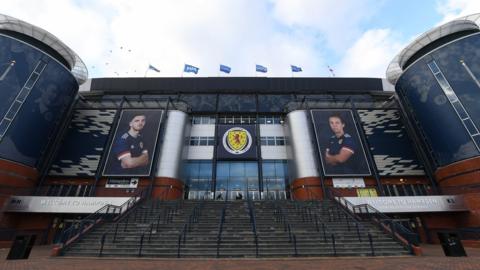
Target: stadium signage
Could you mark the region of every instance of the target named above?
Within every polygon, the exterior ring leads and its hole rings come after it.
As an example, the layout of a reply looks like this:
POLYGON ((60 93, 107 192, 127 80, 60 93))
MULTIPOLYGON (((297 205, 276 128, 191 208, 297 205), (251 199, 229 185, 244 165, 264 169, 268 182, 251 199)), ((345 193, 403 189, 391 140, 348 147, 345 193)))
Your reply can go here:
POLYGON ((368 204, 381 212, 388 213, 432 212, 440 212, 463 211, 467 210, 462 196, 454 195, 447 195, 445 196, 413 196, 391 197, 345 197, 345 199, 355 205, 368 204))
POLYGON ((94 213, 102 207, 109 204, 111 205, 120 206, 127 201, 131 197, 59 197, 37 196, 11 196, 6 206, 5 211, 8 212, 20 212, 43 213, 94 213))
POLYGON ((217 158, 226 160, 245 159, 253 159, 257 158, 257 152, 255 140, 256 136, 255 125, 240 125, 236 126, 228 125, 219 125, 217 129, 217 158))
POLYGON ((248 151, 252 144, 252 137, 250 133, 245 129, 241 127, 233 127, 226 131, 223 136, 222 141, 225 150, 232 154, 236 155, 240 155, 248 151))

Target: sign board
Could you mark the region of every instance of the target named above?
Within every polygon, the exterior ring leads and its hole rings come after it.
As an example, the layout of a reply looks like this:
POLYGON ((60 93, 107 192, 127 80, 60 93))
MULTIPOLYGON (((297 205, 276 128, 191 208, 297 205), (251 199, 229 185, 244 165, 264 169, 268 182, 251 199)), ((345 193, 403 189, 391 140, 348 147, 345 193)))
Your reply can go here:
POLYGON ((333 186, 336 188, 363 188, 365 187, 365 183, 363 178, 332 178, 333 186))
POLYGON ((227 159, 231 160, 238 159, 257 159, 256 129, 255 125, 217 125, 217 159, 227 159))
POLYGON ((468 210, 466 207, 462 196, 454 195, 445 195, 443 196, 415 196, 393 197, 344 197, 346 200, 355 205, 368 204, 381 212, 388 213, 404 213, 427 212, 441 212, 464 211, 468 210))
POLYGON ((11 196, 7 202, 5 208, 5 212, 20 212, 43 213, 94 213, 102 207, 109 204, 117 206, 120 206, 129 200, 131 197, 66 197, 32 196, 11 196))
POLYGON ((105 185, 106 188, 137 188, 139 180, 138 178, 132 178, 130 179, 108 179, 105 185))

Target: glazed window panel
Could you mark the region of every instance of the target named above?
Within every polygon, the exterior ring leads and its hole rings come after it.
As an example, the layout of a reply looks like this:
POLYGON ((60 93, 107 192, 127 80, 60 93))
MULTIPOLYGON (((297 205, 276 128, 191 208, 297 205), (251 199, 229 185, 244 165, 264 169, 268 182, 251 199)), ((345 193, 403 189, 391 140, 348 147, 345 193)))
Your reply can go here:
POLYGON ((291 101, 293 101, 293 97, 290 95, 259 95, 258 98, 259 108, 259 112, 283 112, 287 104, 291 101))
POLYGON ((256 112, 256 99, 255 95, 235 95, 225 94, 220 96, 219 94, 218 111, 225 112, 256 112))
POLYGON ((216 103, 217 99, 216 95, 212 94, 203 94, 193 95, 187 94, 183 94, 178 98, 188 103, 189 106, 193 112, 212 112, 216 111, 216 103))

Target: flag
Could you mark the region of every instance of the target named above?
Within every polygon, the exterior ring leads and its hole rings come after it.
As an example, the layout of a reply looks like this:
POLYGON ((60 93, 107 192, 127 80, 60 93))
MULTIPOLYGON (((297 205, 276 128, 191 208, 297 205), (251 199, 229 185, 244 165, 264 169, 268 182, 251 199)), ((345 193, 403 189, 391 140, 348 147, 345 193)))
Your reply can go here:
POLYGON ((148 69, 151 70, 158 72, 160 72, 160 70, 151 65, 149 65, 148 69))
POLYGON ((335 77, 335 74, 333 69, 328 65, 327 66, 328 70, 329 70, 333 77, 335 77))
POLYGON ((291 71, 294 72, 302 72, 302 68, 297 66, 291 65, 291 71))
POLYGON ((184 72, 190 73, 194 73, 197 74, 199 70, 199 68, 188 64, 185 64, 184 68, 184 72))
POLYGON ((226 73, 230 74, 229 73, 231 72, 231 68, 225 65, 222 65, 221 63, 220 67, 220 71, 226 73))
POLYGON ((268 73, 267 72, 267 68, 261 65, 258 65, 257 63, 256 68, 256 72, 268 73))

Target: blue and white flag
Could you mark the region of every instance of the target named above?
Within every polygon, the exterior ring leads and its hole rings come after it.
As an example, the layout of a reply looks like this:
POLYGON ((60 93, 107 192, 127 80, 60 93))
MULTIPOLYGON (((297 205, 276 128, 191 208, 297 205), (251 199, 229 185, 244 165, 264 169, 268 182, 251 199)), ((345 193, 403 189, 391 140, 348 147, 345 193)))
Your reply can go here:
POLYGON ((226 73, 230 74, 229 73, 231 72, 231 68, 225 65, 220 64, 220 71, 226 73))
POLYGON ((294 72, 302 72, 302 68, 297 66, 291 65, 291 71, 294 72))
POLYGON ((268 73, 267 72, 267 68, 261 65, 258 65, 257 63, 256 68, 256 72, 268 73))
POLYGON ((158 72, 160 72, 160 70, 155 67, 151 65, 149 65, 148 69, 151 70, 158 72))
POLYGON ((193 73, 197 74, 199 70, 199 68, 188 64, 185 64, 184 71, 185 72, 190 73, 188 72, 193 73))

